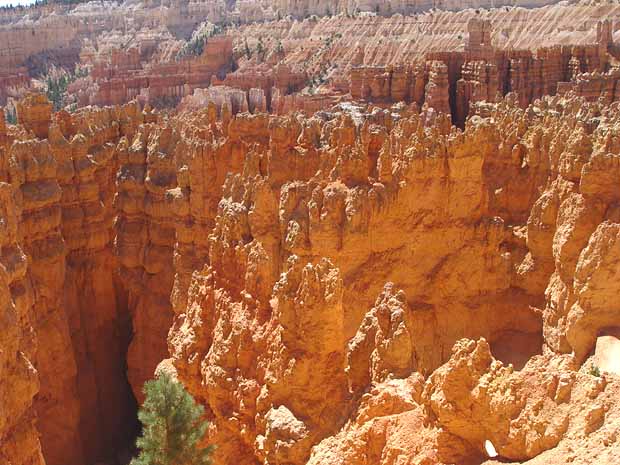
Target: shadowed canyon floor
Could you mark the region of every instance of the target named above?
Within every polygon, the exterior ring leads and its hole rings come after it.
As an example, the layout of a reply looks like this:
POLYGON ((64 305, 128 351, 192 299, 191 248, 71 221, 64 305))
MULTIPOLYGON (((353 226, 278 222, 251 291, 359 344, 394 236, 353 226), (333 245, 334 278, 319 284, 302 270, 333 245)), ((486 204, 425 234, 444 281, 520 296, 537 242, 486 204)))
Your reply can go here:
POLYGON ((299 2, 123 4, 104 12, 97 4, 37 7, 28 18, 12 10, 2 11, 0 36, 17 41, 32 24, 51 24, 45 48, 38 40, 0 55, 12 77, 0 82, 7 113, 0 119, 0 465, 125 465, 137 430, 136 411, 143 383, 160 370, 172 372, 204 407, 211 423, 205 441, 216 444, 214 465, 368 465, 617 464, 620 453, 620 95, 615 34, 618 5, 544 2, 492 10, 437 11, 421 1, 370 3, 358 12, 311 1, 299 12, 299 2), (60 110, 36 88, 38 60, 87 64, 90 74, 72 82, 60 110), (172 60, 204 17, 227 30, 210 35, 201 53, 190 59, 172 60), (122 13, 131 18, 125 31, 115 30, 109 23, 122 13), (257 43, 274 46, 258 59, 257 43))

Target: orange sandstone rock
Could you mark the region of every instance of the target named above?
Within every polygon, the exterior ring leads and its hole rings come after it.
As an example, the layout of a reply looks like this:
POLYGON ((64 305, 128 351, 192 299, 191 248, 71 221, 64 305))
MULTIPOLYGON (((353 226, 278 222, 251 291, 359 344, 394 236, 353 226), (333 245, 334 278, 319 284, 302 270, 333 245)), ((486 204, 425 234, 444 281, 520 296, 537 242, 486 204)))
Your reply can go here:
MULTIPOLYGON (((0 213, 4 230, 0 243, 0 291, 3 301, 0 363, 0 404, 13 414, 0 417, 1 459, 11 463, 96 463, 122 447, 143 384, 157 369, 172 372, 204 406, 211 424, 205 441, 217 443, 216 464, 489 464, 509 460, 524 463, 611 463, 618 451, 618 376, 592 367, 601 358, 599 338, 617 335, 618 191, 618 104, 592 95, 545 96, 586 61, 593 69, 604 64, 611 45, 606 22, 599 27, 601 44, 539 49, 536 54, 490 49, 488 23, 471 22, 470 51, 429 53, 428 68, 357 66, 350 90, 379 105, 345 102, 312 114, 270 115, 256 111, 278 102, 281 111, 307 104, 278 87, 274 75, 265 72, 257 85, 224 93, 220 86, 209 87, 206 106, 177 114, 160 114, 134 104, 51 114, 47 100, 31 96, 20 104, 20 125, 0 128, 0 213), (242 112, 230 94, 254 106, 255 113, 242 112), (457 99, 468 112, 453 112, 450 99, 457 99), (517 91, 495 99, 498 88, 517 91), (499 456, 488 457, 487 440, 499 456), (263 84, 276 89, 268 100, 263 84), (391 99, 404 99, 408 104, 391 105, 391 99)), ((368 16, 364 27, 372 31, 389 20, 368 16)), ((121 67, 136 64, 133 53, 114 62, 121 67)), ((280 72, 293 82, 295 72, 280 72)))

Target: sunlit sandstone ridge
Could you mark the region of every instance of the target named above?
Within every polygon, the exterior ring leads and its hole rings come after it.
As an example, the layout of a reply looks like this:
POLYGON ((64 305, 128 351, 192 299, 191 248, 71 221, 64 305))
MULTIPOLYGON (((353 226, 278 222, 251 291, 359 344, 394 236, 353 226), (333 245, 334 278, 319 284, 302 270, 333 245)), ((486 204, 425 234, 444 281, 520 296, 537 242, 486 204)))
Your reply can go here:
POLYGON ((3 341, 7 341, 1 383, 3 407, 2 458, 10 463, 90 463, 111 457, 121 447, 133 408, 127 377, 136 395, 162 359, 205 406, 212 423, 208 438, 219 445, 216 463, 454 463, 485 463, 484 441, 491 440, 501 458, 535 464, 573 458, 578 463, 611 463, 618 451, 620 379, 613 372, 592 373, 590 359, 599 337, 618 337, 616 244, 620 231, 615 184, 620 175, 617 104, 590 103, 580 98, 549 97, 524 110, 513 95, 495 104, 477 104, 463 132, 451 127, 446 116, 426 117, 399 105, 389 111, 351 107, 306 117, 217 113, 214 107, 165 119, 131 106, 50 115, 46 100, 33 97, 21 103, 20 126, 2 127, 4 245, 1 252, 5 277, 3 341))
POLYGON ((26 92, 15 104, 17 125, 0 116, 0 465, 124 465, 137 430, 135 414, 143 383, 158 370, 171 370, 205 408, 211 424, 206 440, 216 444, 215 465, 376 465, 615 464, 620 454, 620 303, 620 111, 615 30, 620 7, 610 4, 554 4, 546 7, 424 12, 432 6, 458 10, 454 2, 351 2, 325 12, 325 2, 223 2, 94 4, 33 9, 31 19, 3 11, 4 34, 45 20, 66 28, 72 44, 57 45, 63 34, 49 34, 50 51, 34 48, 11 58, 12 79, 28 81, 42 62, 83 62, 92 66, 89 76, 72 82, 72 95, 89 103, 116 105, 56 111, 44 95, 26 92), (210 37, 201 55, 175 60, 183 39, 207 16, 242 23, 210 37), (179 108, 159 111, 146 104, 165 97, 180 98, 179 108), (126 17, 127 30, 110 30, 118 17, 126 17), (260 39, 265 56, 255 53, 260 39))
POLYGON ((323 12, 324 3, 252 2, 126 2, 118 4, 92 2, 72 7, 34 7, 21 16, 8 13, 0 25, 0 103, 23 94, 22 89, 38 85, 37 80, 50 63, 71 70, 77 64, 89 72, 69 86, 70 103, 80 106, 123 104, 135 98, 155 106, 174 105, 186 97, 184 108, 192 108, 213 101, 220 105, 224 101, 239 108, 285 114, 290 111, 327 109, 341 100, 357 99, 390 104, 403 100, 421 105, 427 100, 425 90, 433 62, 440 61, 447 65, 448 93, 453 122, 463 126, 469 102, 517 91, 524 106, 542 95, 568 89, 584 94, 597 95, 601 87, 614 87, 618 78, 613 61, 600 58, 601 52, 619 55, 613 43, 614 23, 620 21, 620 5, 603 2, 527 2, 495 3, 494 8, 484 2, 469 2, 457 8, 457 2, 339 2, 337 8, 323 12), (210 37, 203 53, 197 56, 177 56, 196 28, 206 20, 219 27, 215 37, 210 37), (611 21, 609 30, 599 31, 599 24, 611 21), (486 42, 478 41, 483 28, 486 42))

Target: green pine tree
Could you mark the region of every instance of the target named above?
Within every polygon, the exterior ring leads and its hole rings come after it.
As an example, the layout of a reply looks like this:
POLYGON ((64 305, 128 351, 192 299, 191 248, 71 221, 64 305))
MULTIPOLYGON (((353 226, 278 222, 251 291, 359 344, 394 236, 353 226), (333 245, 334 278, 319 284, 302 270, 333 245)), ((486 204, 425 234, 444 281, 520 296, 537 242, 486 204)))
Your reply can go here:
POLYGON ((132 461, 130 465, 207 465, 211 463, 210 456, 214 446, 204 448, 199 445, 204 436, 208 423, 202 420, 204 408, 195 402, 193 398, 184 388, 181 383, 176 382, 168 374, 161 374, 154 380, 146 382, 144 386, 145 400, 138 414, 139 419, 143 426, 143 434, 137 441, 137 446, 140 450, 139 456, 132 461))
POLYGON ((17 117, 16 112, 14 107, 12 108, 8 106, 7 106, 5 110, 5 119, 8 124, 12 124, 13 125, 17 124, 17 117))
POLYGON ((262 40, 262 37, 259 37, 259 38, 256 50, 257 54, 257 56, 260 58, 261 62, 264 58, 266 50, 262 40))
POLYGON ((248 45, 247 38, 245 38, 244 41, 245 52, 247 59, 250 59, 252 54, 250 49, 248 45))

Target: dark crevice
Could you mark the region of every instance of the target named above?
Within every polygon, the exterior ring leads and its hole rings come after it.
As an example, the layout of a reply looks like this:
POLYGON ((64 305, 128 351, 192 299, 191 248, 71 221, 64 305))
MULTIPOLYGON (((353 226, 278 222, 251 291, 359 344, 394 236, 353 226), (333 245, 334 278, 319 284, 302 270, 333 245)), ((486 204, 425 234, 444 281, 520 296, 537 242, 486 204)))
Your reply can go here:
POLYGON ((77 369, 76 384, 79 407, 79 438, 84 465, 127 465, 132 457, 136 437, 139 432, 137 413, 138 405, 128 380, 126 355, 133 332, 131 315, 128 309, 127 295, 113 273, 113 261, 101 257, 79 263, 68 263, 65 291, 66 306, 72 330, 71 338, 77 369))
POLYGON ((125 408, 122 414, 124 424, 120 434, 116 436, 114 444, 110 444, 110 451, 114 452, 114 456, 102 457, 106 464, 113 465, 128 465, 135 453, 135 441, 141 431, 140 424, 137 418, 138 403, 134 395, 127 375, 128 371, 127 356, 129 345, 133 336, 133 327, 131 314, 129 310, 128 294, 120 283, 116 281, 115 286, 116 293, 117 323, 120 353, 122 354, 121 363, 121 369, 122 377, 119 381, 125 396, 125 408))

